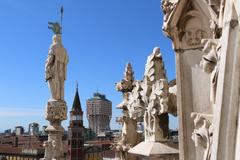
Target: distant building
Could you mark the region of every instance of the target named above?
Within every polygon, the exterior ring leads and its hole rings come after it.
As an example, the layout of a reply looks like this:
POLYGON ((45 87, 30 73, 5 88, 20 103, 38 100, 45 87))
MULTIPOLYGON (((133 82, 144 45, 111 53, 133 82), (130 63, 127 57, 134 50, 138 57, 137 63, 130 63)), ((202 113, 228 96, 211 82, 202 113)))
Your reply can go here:
POLYGON ((48 126, 42 126, 42 129, 41 134, 47 134, 47 132, 45 131, 47 127, 48 126))
MULTIPOLYGON (((47 141, 48 137, 47 134, 41 134, 35 135, 23 134, 19 135, 13 134, 8 135, 6 134, 2 134, 4 135, 0 135, 0 157, 4 158, 6 158, 2 160, 39 160, 44 157, 44 152, 43 141, 47 141)), ((64 146, 64 155, 68 154, 67 153, 67 135, 64 134, 63 138, 64 146)))
POLYGON ((32 123, 30 123, 29 126, 29 130, 28 131, 29 135, 35 135, 39 134, 39 124, 34 122, 32 123))
POLYGON ((101 141, 97 140, 98 141, 87 141, 84 145, 85 156, 85 160, 96 160, 109 159, 113 159, 115 156, 114 150, 113 152, 110 148, 113 142, 109 140, 105 140, 101 141))
POLYGON ((38 136, 34 135, 33 136, 26 134, 17 135, 13 134, 14 135, 4 135, 0 136, 0 157, 4 157, 8 160, 26 159, 31 160, 38 160, 44 156, 44 150, 43 145, 42 147, 43 142, 47 140, 47 136, 43 136, 39 135, 38 136))
POLYGON ((89 128, 93 130, 94 132, 98 134, 102 132, 104 132, 110 130, 110 122, 112 115, 112 103, 110 100, 106 99, 106 96, 102 94, 98 93, 94 93, 93 98, 87 100, 87 116, 89 123, 89 128))
POLYGON ((22 135, 24 132, 24 128, 21 126, 16 126, 15 129, 15 134, 18 135, 22 135))
POLYGON ((82 110, 79 95, 78 90, 77 88, 75 95, 74 100, 71 111, 70 112, 70 124, 68 128, 68 159, 71 160, 83 160, 84 158, 84 129, 85 131, 83 124, 83 112, 82 110))
POLYGON ((102 149, 100 147, 92 145, 93 144, 84 144, 84 150, 85 156, 84 160, 102 160, 103 158, 102 153, 102 149))
POLYGON ((85 137, 84 135, 85 141, 89 141, 96 140, 97 136, 97 135, 93 130, 89 128, 85 128, 85 137))
POLYGON ((4 131, 4 134, 7 135, 11 134, 11 129, 8 129, 4 131))

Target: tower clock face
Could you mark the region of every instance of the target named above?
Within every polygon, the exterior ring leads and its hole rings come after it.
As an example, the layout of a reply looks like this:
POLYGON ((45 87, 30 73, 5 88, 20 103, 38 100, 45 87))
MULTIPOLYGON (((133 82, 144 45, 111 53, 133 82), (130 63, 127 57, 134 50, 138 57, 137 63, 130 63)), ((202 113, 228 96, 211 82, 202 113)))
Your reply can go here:
POLYGON ((82 116, 78 115, 72 115, 71 118, 71 120, 82 120, 82 116))

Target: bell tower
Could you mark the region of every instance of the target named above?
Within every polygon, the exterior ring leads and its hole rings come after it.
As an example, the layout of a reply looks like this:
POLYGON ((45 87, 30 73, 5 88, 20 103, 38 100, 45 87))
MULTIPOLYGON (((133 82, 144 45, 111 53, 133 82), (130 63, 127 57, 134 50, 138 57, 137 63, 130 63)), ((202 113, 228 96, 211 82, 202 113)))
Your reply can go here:
POLYGON ((70 123, 68 127, 68 154, 69 160, 83 160, 84 158, 84 135, 83 116, 83 112, 81 106, 78 90, 78 87, 77 87, 73 103, 72 108, 70 112, 70 123))

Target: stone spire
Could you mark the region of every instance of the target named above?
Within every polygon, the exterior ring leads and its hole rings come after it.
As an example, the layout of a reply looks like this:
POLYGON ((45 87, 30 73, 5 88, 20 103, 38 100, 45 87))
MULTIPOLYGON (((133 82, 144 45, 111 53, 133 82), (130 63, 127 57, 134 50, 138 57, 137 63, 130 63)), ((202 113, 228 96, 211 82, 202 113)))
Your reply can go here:
POLYGON ((122 93, 129 92, 131 91, 133 87, 134 77, 134 73, 132 68, 131 63, 127 63, 126 68, 125 66, 124 76, 124 80, 123 78, 120 82, 116 83, 116 90, 119 91, 124 92, 122 93))
POLYGON ((153 82, 157 80, 163 79, 167 79, 166 74, 166 73, 163 60, 162 59, 162 54, 160 53, 160 49, 159 47, 155 47, 153 50, 152 54, 148 56, 147 62, 145 68, 145 72, 144 77, 151 82, 153 82))
POLYGON ((131 94, 136 95, 129 97, 129 106, 128 104, 129 111, 129 115, 131 115, 131 112, 136 112, 136 110, 143 111, 145 113, 140 112, 143 118, 144 124, 144 141, 138 144, 129 150, 128 153, 151 157, 150 159, 154 157, 161 157, 170 154, 178 154, 177 150, 167 145, 167 142, 169 130, 169 119, 168 115, 169 111, 169 100, 170 98, 168 82, 164 65, 160 51, 160 47, 155 47, 152 53, 148 57, 145 69, 144 78, 139 85, 140 85, 139 90, 136 84, 131 94), (134 104, 132 106, 131 102, 139 102, 134 104), (136 93, 133 92, 137 89, 136 93))
POLYGON ((73 103, 72 107, 72 111, 76 111, 84 113, 83 112, 81 106, 81 104, 78 91, 78 84, 76 90, 76 91, 73 103))
POLYGON ((134 73, 132 68, 131 63, 127 63, 126 68, 125 66, 124 78, 126 81, 133 82, 134 80, 134 73))
POLYGON ((78 90, 78 86, 77 86, 75 95, 71 111, 70 112, 70 122, 68 128, 68 158, 66 159, 71 160, 80 160, 84 159, 84 135, 83 116, 83 112, 81 106, 78 90), (77 141, 78 145, 75 145, 77 141), (74 135, 79 135, 77 136, 74 135))

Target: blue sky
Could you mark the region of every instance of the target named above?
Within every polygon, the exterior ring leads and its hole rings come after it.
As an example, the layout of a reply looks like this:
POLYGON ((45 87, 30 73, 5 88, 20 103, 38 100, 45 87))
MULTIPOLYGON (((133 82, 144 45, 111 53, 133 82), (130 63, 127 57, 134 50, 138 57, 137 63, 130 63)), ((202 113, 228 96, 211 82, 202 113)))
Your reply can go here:
MULTIPOLYGON (((65 84, 66 92, 64 96, 70 109, 75 95, 76 81, 78 81, 81 101, 84 112, 86 114, 86 99, 91 98, 94 91, 98 91, 105 94, 113 103, 113 116, 111 124, 112 128, 120 128, 115 122, 115 117, 121 114, 120 110, 115 109, 115 106, 122 101, 121 93, 115 91, 114 83, 122 79, 125 63, 131 62, 134 70, 136 79, 142 79, 147 58, 155 46, 160 46, 163 56, 169 80, 175 78, 175 61, 171 41, 162 34, 162 13, 160 7, 160 0, 62 0, 43 0, 39 1, 21 0, 1 0, 0 3, 0 75, 0 131, 19 125, 26 127, 31 122, 38 122, 41 126, 49 123, 44 118, 44 111, 46 103, 50 96, 47 84, 44 79, 44 64, 48 53, 48 49, 51 43, 52 33, 47 27, 47 21, 60 21, 60 7, 64 4, 63 33, 63 43, 68 52, 70 59, 68 70, 67 80, 65 84)), ((177 128, 177 122, 176 118, 170 118, 170 128, 177 128)), ((84 123, 87 128, 88 124, 85 115, 84 123)), ((63 124, 67 126, 69 122, 66 120, 63 124)))

